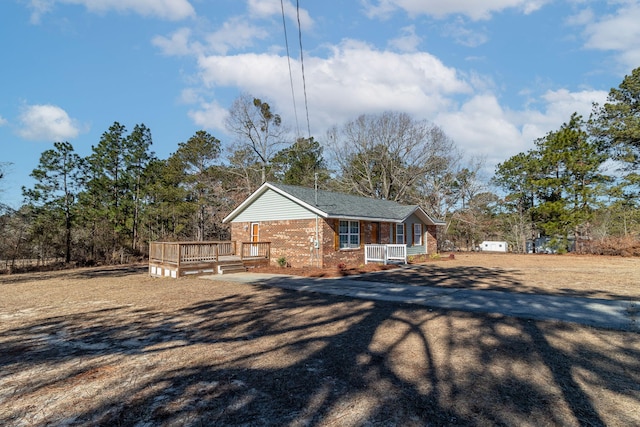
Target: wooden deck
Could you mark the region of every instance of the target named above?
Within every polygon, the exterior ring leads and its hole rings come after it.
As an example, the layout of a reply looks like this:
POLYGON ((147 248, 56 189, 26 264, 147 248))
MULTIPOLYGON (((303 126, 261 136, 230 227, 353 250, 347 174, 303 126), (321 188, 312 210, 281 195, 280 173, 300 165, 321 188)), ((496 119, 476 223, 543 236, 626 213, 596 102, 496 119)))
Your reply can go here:
POLYGON ((237 251, 236 242, 151 242, 149 250, 149 275, 156 277, 168 277, 177 278, 188 275, 209 274, 220 274, 226 266, 240 265, 246 267, 260 265, 268 265, 270 261, 270 242, 240 242, 240 251, 237 251))

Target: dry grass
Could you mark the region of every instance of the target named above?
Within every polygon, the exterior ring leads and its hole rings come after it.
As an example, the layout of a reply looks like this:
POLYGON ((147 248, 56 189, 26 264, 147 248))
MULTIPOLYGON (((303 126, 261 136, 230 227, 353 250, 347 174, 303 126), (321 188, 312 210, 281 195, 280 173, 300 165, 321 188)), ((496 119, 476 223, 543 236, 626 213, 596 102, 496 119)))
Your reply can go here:
MULTIPOLYGON (((551 322, 540 322, 301 293, 259 286, 195 279, 151 279, 137 268, 120 269, 92 269, 0 277, 0 425, 25 426, 64 425, 286 425, 293 426, 440 425, 519 426, 640 425, 640 335, 551 322)), ((479 286, 521 286, 529 292, 575 278, 589 293, 618 296, 624 291, 597 289, 617 280, 619 266, 614 258, 602 263, 598 275, 576 276, 595 260, 578 265, 572 257, 540 258, 544 265, 519 266, 520 259, 507 256, 466 258, 458 254, 455 260, 423 265, 427 271, 442 274, 450 268, 467 269, 479 286), (542 266, 545 279, 531 283, 527 281, 542 266)), ((633 280, 637 260, 622 274, 633 280)), ((447 286, 443 275, 438 285, 447 286)), ((575 285, 564 283, 561 290, 575 285)))

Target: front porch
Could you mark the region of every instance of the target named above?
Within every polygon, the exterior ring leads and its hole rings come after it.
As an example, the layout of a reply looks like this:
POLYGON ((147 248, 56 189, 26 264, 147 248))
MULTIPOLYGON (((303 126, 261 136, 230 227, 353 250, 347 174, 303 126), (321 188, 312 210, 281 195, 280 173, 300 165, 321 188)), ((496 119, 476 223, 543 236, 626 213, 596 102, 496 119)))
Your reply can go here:
POLYGON ((270 259, 270 242, 240 242, 240 248, 238 252, 236 242, 226 241, 228 242, 151 242, 149 249, 149 275, 155 277, 168 277, 177 278, 188 275, 209 274, 221 274, 226 271, 242 269, 249 267, 263 265, 269 265, 270 259))
POLYGON ((382 262, 385 266, 390 262, 400 262, 407 265, 407 244, 364 244, 365 252, 365 264, 372 262, 382 262))

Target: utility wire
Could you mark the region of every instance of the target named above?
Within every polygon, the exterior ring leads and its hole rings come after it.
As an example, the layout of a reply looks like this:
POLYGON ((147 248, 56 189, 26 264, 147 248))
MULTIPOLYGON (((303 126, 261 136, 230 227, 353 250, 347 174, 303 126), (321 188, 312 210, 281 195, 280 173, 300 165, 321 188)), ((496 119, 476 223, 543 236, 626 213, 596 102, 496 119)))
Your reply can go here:
POLYGON ((301 66, 302 72, 303 86, 305 106, 306 116, 307 123, 308 137, 311 138, 310 126, 308 105, 306 87, 306 80, 305 75, 304 62, 302 42, 302 37, 300 20, 299 5, 299 0, 296 0, 296 7, 298 27, 298 31, 300 50, 301 66))
POLYGON ((287 33, 286 26, 285 14, 284 9, 283 0, 281 0, 281 6, 283 25, 285 41, 286 50, 290 80, 291 91, 292 95, 293 104, 296 126, 296 134, 298 138, 300 135, 300 131, 298 119, 294 88, 291 65, 287 33))

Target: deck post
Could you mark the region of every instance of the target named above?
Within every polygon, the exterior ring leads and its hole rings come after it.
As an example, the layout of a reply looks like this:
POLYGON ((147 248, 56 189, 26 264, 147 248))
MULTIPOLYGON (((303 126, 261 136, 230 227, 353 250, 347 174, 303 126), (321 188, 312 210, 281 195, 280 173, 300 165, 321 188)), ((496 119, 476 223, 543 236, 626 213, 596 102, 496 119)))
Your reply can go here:
POLYGON ((176 275, 178 279, 180 277, 180 273, 182 254, 182 248, 180 243, 177 243, 177 260, 176 275))

